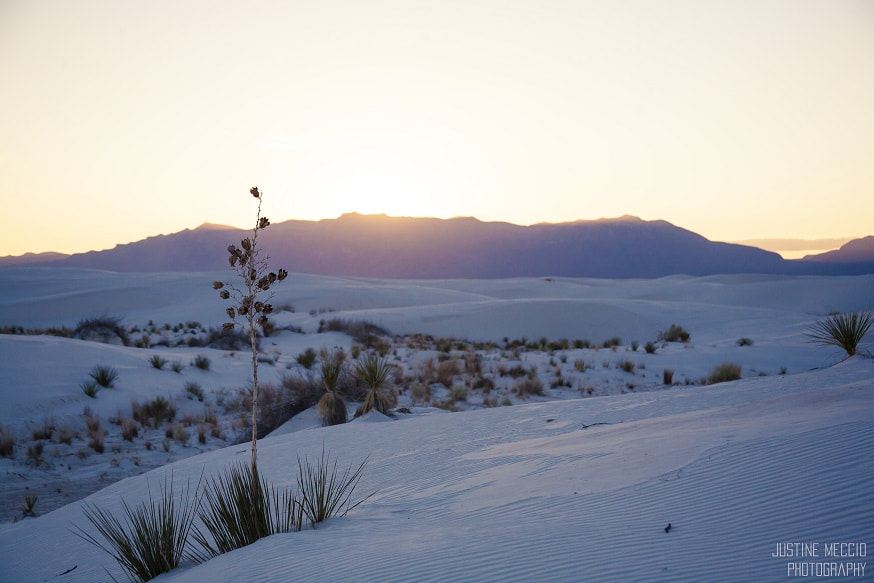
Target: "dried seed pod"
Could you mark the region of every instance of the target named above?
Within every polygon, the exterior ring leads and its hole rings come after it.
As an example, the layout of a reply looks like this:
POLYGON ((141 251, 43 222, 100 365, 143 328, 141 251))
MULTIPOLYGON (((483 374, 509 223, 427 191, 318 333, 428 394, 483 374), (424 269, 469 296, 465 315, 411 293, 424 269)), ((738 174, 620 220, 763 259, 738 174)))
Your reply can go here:
POLYGON ((256 198, 260 198, 261 195, 259 190, 257 186, 255 187, 250 188, 250 194, 251 194, 256 198))
POLYGON ((261 217, 259 221, 259 225, 258 227, 262 229, 269 225, 270 223, 268 218, 266 217, 261 217))
POLYGON ((214 281, 213 284, 213 288, 216 290, 221 289, 224 285, 224 283, 219 281, 214 281))
POLYGON ((258 318, 257 323, 259 325, 263 327, 263 326, 267 324, 268 320, 269 319, 265 316, 263 315, 258 318))
POLYGON ((282 281, 287 277, 288 273, 285 269, 279 269, 278 276, 277 276, 279 281, 282 281))
POLYGON ((258 312, 262 312, 264 305, 262 302, 258 301, 259 302, 255 302, 254 307, 255 311, 258 312))
POLYGON ((226 308, 226 312, 229 316, 229 317, 233 319, 235 315, 234 309, 232 308, 226 308))
POLYGON ((235 255, 230 255, 229 258, 229 262, 231 266, 231 267, 235 267, 237 260, 237 256, 235 255))
POLYGON ((274 284, 277 279, 277 275, 275 273, 271 272, 268 276, 270 284, 274 284))
POLYGON ((251 296, 245 296, 242 301, 242 305, 246 307, 250 307, 252 303, 253 299, 251 296))
POLYGON ((243 248, 247 251, 251 250, 251 242, 248 238, 241 240, 241 244, 243 248))
POLYGON ((257 272, 254 267, 250 267, 249 272, 249 277, 248 277, 250 281, 254 281, 257 277, 257 272))
POLYGON ((262 309, 260 311, 264 314, 269 314, 273 312, 273 307, 271 304, 267 303, 268 304, 264 304, 262 309))
POLYGON ((220 297, 225 300, 229 299, 230 295, 229 291, 227 290, 222 290, 220 293, 220 297))
POLYGON ((241 306, 237 308, 237 314, 241 316, 245 316, 248 312, 248 307, 244 306, 241 306))
POLYGON ((233 330, 236 324, 232 323, 227 322, 229 323, 223 323, 222 327, 224 332, 229 332, 233 330))

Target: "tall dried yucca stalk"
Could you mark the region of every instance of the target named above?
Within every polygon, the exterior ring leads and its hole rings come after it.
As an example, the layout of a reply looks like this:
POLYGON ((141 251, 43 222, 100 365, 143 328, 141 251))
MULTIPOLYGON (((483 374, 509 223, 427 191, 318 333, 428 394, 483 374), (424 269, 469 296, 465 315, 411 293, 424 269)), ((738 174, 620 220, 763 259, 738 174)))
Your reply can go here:
POLYGON ((232 301, 232 306, 225 310, 231 321, 223 325, 224 331, 232 331, 237 324, 237 316, 245 319, 241 325, 248 331, 251 346, 253 379, 252 422, 252 466, 256 465, 257 457, 258 370, 257 351, 257 335, 256 328, 265 326, 268 322, 267 315, 273 312, 273 307, 269 302, 273 295, 269 290, 274 283, 284 280, 288 275, 286 270, 280 269, 276 272, 268 272, 267 264, 270 257, 262 254, 257 242, 259 233, 270 224, 268 218, 261 216, 262 194, 256 186, 250 189, 251 195, 258 200, 255 225, 251 237, 243 238, 240 249, 233 244, 228 246, 228 260, 231 268, 243 282, 243 286, 239 287, 219 281, 213 283, 214 289, 219 290, 220 298, 232 301))

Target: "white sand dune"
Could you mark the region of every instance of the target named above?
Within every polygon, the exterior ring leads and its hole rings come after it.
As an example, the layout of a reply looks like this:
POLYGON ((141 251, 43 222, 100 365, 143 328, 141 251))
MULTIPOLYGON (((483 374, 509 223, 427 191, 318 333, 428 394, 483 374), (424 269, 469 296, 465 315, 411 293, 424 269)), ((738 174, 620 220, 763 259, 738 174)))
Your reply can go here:
MULTIPOLYGON (((555 389, 545 398, 453 413, 422 407, 394 419, 372 416, 332 428, 320 428, 309 411, 259 443, 259 466, 276 486, 293 486, 298 456, 314 459, 325 447, 345 466, 369 459, 358 492, 374 495, 343 518, 336 518, 314 530, 275 536, 199 565, 188 563, 158 581, 783 581, 798 560, 771 556, 779 542, 817 543, 819 555, 802 561, 813 564, 867 564, 867 557, 825 558, 826 542, 874 544, 874 360, 865 355, 843 360, 840 351, 807 343, 804 328, 829 311, 866 308, 872 297, 874 278, 676 277, 657 280, 531 280, 408 282, 292 276, 273 303, 292 302, 298 310, 276 319, 302 327, 308 334, 285 333, 269 341, 279 363, 289 363, 305 346, 350 345, 343 334, 313 334, 325 317, 367 318, 397 333, 420 333, 499 341, 505 336, 603 339, 613 336, 645 342, 674 322, 693 332, 691 344, 664 346, 657 353, 567 350, 569 364, 578 357, 595 361, 595 370, 585 372, 592 383, 638 382, 639 391, 591 397, 555 389), (743 363, 745 379, 709 386, 658 387, 663 367, 694 380, 725 360, 743 363), (631 377, 598 363, 619 357, 633 359, 642 370, 631 377), (737 347, 740 335, 755 339, 753 346, 737 347)), ((21 428, 49 413, 74 418, 88 404, 107 417, 138 395, 173 394, 192 378, 215 390, 246 385, 246 359, 202 348, 137 349, 41 336, 0 336, 0 424, 21 428), (88 400, 76 386, 97 362, 111 364, 121 372, 120 386, 88 400), (186 362, 198 354, 209 354, 213 370, 156 371, 144 362, 157 353, 186 362)), ((70 274, 0 269, 0 323, 40 326, 76 323, 96 294, 126 296, 103 305, 125 305, 125 322, 201 320, 206 325, 221 322, 221 303, 211 301, 210 275, 155 275, 156 296, 139 276, 86 272, 81 287, 69 283, 70 274)), ((88 527, 78 500, 35 518, 0 525, 0 581, 104 581, 121 573, 110 557, 73 534, 74 525, 88 527)), ((194 446, 149 459, 153 470, 105 485, 84 500, 117 513, 122 501, 141 502, 170 475, 179 488, 249 457, 248 443, 199 453, 194 446)), ((80 471, 98 481, 114 468, 92 455, 80 471)), ((22 461, 0 460, 5 479, 24 471, 22 461)), ((265 379, 275 381, 284 370, 263 366, 265 379)), ((204 404, 176 401, 194 410, 204 404)))

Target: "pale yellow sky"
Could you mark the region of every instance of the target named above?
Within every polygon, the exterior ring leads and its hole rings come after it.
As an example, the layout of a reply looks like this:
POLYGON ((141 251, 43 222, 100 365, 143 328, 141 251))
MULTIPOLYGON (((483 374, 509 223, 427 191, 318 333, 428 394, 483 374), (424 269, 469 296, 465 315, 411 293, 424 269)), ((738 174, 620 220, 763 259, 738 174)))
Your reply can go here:
POLYGON ((252 1, 1 0, 0 11, 0 256, 42 251, 83 252, 212 222, 248 227, 253 210, 247 189, 257 183, 265 193, 265 210, 271 220, 332 218, 350 211, 419 216, 467 216, 525 224, 632 215, 668 221, 716 240, 863 236, 874 232, 874 3, 870 0, 580 1, 252 1))

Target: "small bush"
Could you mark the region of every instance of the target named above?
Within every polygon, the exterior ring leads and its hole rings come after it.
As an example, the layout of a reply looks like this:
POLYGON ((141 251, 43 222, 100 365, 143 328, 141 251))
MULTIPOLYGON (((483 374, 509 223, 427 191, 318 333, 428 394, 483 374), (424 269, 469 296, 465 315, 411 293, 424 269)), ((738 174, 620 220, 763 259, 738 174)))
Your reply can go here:
POLYGON ((138 426, 137 422, 132 419, 125 419, 122 423, 122 435, 123 439, 127 441, 132 442, 134 438, 138 436, 138 426))
POLYGON ((101 387, 106 388, 113 388, 118 380, 118 374, 117 370, 111 367, 102 365, 97 365, 89 372, 89 376, 101 387))
POLYGON ((430 392, 428 386, 422 383, 418 383, 413 385, 410 389, 410 395, 413 401, 417 403, 422 403, 426 401, 430 400, 430 392))
POLYGON ((754 342, 753 340, 747 337, 743 337, 739 339, 738 339, 736 343, 738 347, 748 346, 752 346, 754 342))
POLYGON ((187 395, 189 399, 196 399, 200 402, 204 402, 204 394, 199 384, 190 381, 185 384, 184 391, 187 395))
POLYGON ((22 518, 29 517, 35 517, 36 515, 34 509, 36 503, 38 499, 37 495, 29 492, 25 496, 24 501, 20 508, 22 514, 22 518))
POLYGON ((199 498, 197 492, 190 498, 188 486, 178 499, 173 495, 172 476, 163 486, 156 501, 149 490, 149 501, 132 508, 126 501, 122 500, 123 522, 108 512, 85 503, 83 509, 85 516, 97 530, 97 537, 78 527, 76 533, 81 538, 110 554, 131 579, 144 582, 177 567, 182 559, 185 545, 195 517, 199 498))
POLYGON ((373 348, 380 337, 389 336, 390 334, 387 330, 373 323, 362 320, 346 320, 338 318, 334 318, 330 320, 320 322, 319 332, 337 331, 347 334, 366 347, 373 348))
POLYGON ((194 360, 192 364, 197 368, 201 370, 208 371, 210 370, 210 359, 207 357, 202 355, 198 355, 194 360))
POLYGON ((532 395, 544 395, 544 390, 543 383, 538 379, 529 377, 524 379, 514 387, 514 391, 521 397, 532 395))
POLYGON ((151 401, 141 405, 135 400, 131 402, 132 414, 133 419, 145 426, 149 426, 156 428, 165 421, 172 421, 175 416, 175 409, 168 399, 159 396, 151 401))
POLYGON ((656 352, 656 348, 655 344, 651 342, 647 342, 644 347, 645 352, 648 354, 653 354, 656 352))
POLYGON ((36 441, 28 446, 26 450, 26 456, 29 463, 38 466, 42 464, 43 460, 42 456, 44 451, 44 442, 40 441, 36 441))
POLYGON ((437 381, 448 388, 452 386, 454 377, 459 373, 458 362, 453 359, 442 361, 437 367, 437 381))
POLYGON ((149 362, 153 368, 160 370, 166 365, 168 361, 159 355, 153 355, 149 360, 149 362))
MULTIPOLYGON (((229 328, 219 327, 217 328, 211 328, 203 342, 204 345, 210 348, 227 351, 238 351, 251 348, 250 339, 249 335, 243 331, 237 328, 229 328)), ((256 335, 256 349, 258 348, 259 340, 256 335)))
POLYGON ((58 428, 57 435, 57 439, 59 443, 70 445, 72 444, 72 439, 76 436, 76 432, 68 425, 64 425, 58 428))
POLYGON ((635 368, 636 368, 635 363, 629 360, 623 360, 619 362, 619 368, 620 368, 627 373, 634 374, 635 368))
POLYGON ((833 314, 824 320, 818 321, 809 327, 806 334, 813 343, 829 346, 835 346, 844 350, 848 356, 854 356, 857 352, 858 345, 874 324, 874 313, 867 311, 860 312, 842 313, 833 314))
POLYGON ((88 445, 93 450, 97 453, 103 453, 105 450, 104 440, 105 434, 105 430, 101 428, 97 430, 89 433, 90 437, 88 445))
POLYGON ((171 370, 176 373, 181 373, 184 368, 184 366, 181 362, 177 361, 171 364, 171 370))
POLYGON ((713 384, 737 380, 741 378, 741 367, 739 364, 731 363, 723 363, 723 364, 716 366, 711 372, 707 379, 707 384, 713 384))
POLYGON ((450 389, 449 394, 449 399, 454 402, 459 401, 466 401, 468 397, 468 389, 461 385, 455 385, 450 389))
POLYGON ((87 396, 91 398, 96 398, 97 394, 102 388, 93 381, 85 381, 80 384, 80 388, 83 392, 87 396))
POLYGON ((129 345, 129 340, 127 332, 121 325, 121 318, 113 316, 104 315, 97 317, 80 320, 73 332, 73 337, 80 339, 105 343, 129 345))
POLYGON ((672 323, 668 330, 659 333, 658 340, 663 340, 669 342, 687 342, 690 338, 690 334, 681 327, 672 323))
POLYGON ((42 424, 32 428, 32 438, 35 440, 50 440, 54 432, 55 427, 53 419, 46 419, 42 424))
POLYGON ((663 385, 671 385, 673 382, 673 377, 674 371, 670 369, 663 369, 663 385))
POLYGON ((307 348, 304 352, 299 354, 296 358, 296 362, 308 370, 312 369, 312 366, 315 364, 317 355, 313 348, 307 348))

